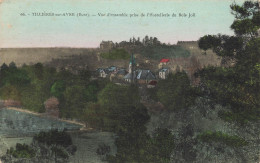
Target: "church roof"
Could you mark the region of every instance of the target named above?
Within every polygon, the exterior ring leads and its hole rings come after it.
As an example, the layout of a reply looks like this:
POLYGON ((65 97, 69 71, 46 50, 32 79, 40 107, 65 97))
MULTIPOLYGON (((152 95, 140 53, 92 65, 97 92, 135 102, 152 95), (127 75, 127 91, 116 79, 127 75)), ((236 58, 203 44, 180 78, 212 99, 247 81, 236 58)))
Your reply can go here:
MULTIPOLYGON (((132 74, 131 73, 127 73, 124 77, 124 79, 132 79, 132 74)), ((133 74, 133 78, 136 78, 136 72, 134 70, 133 74)))
POLYGON ((117 75, 126 75, 127 73, 128 72, 124 69, 120 69, 117 71, 117 75))
MULTIPOLYGON (((138 79, 139 80, 152 80, 156 79, 155 75, 149 70, 137 70, 133 72, 134 78, 138 79)), ((131 73, 129 73, 123 78, 127 79, 131 79, 132 75, 131 77, 131 73)))

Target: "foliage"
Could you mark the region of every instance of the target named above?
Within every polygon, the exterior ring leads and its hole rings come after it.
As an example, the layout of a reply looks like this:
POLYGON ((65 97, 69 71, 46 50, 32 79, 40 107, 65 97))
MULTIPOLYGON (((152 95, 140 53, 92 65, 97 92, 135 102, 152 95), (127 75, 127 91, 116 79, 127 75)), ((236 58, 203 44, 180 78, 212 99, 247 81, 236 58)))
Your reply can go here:
POLYGON ((40 157, 41 157, 49 159, 53 159, 52 158, 57 162, 57 160, 68 161, 69 157, 69 156, 74 155, 77 149, 75 145, 73 145, 71 136, 67 133, 65 131, 51 130, 47 132, 41 132, 33 137, 33 141, 32 146, 39 151, 40 151, 39 156, 40 157))
POLYGON ((143 125, 149 118, 147 111, 144 107, 140 102, 140 98, 138 94, 138 88, 134 86, 121 86, 114 84, 111 83, 106 86, 98 95, 98 104, 100 105, 100 109, 98 114, 102 114, 103 116, 104 127, 110 130, 117 132, 121 131, 122 132, 126 132, 133 129, 138 126, 142 127, 143 125))
POLYGON ((156 97, 163 104, 170 110, 175 111, 179 111, 184 108, 189 106, 192 105, 197 95, 196 94, 195 88, 194 88, 190 85, 190 81, 186 73, 184 72, 178 72, 175 74, 170 74, 168 78, 169 79, 159 81, 157 86, 156 97))
POLYGON ((85 87, 80 85, 74 85, 67 87, 63 94, 65 99, 64 105, 62 105, 61 112, 63 117, 69 118, 74 117, 80 117, 82 111, 86 104, 86 100, 84 95, 84 91, 85 87))
POLYGON ((89 84, 87 88, 86 88, 84 93, 87 100, 88 101, 97 102, 97 98, 98 88, 96 85, 92 84, 90 84, 90 86, 89 84))
POLYGON ((198 135, 198 139, 199 139, 205 142, 209 143, 214 142, 218 142, 222 144, 226 144, 228 146, 235 147, 233 148, 240 147, 244 146, 248 144, 248 142, 236 135, 232 136, 229 135, 218 131, 219 132, 214 132, 208 131, 198 135))
POLYGON ((51 94, 56 97, 58 98, 62 98, 64 92, 66 87, 65 84, 65 82, 61 80, 57 81, 51 86, 51 94))
POLYGON ((6 85, 1 88, 0 89, 0 95, 1 99, 6 99, 6 100, 10 99, 15 100, 20 100, 21 98, 20 92, 19 92, 15 86, 8 84, 6 85))
POLYGON ((167 46, 165 43, 161 43, 158 39, 159 38, 146 36, 141 40, 140 38, 130 38, 130 40, 128 41, 123 41, 115 44, 115 47, 118 48, 124 48, 130 50, 130 51, 135 53, 140 54, 145 57, 158 60, 159 59, 163 58, 180 57, 188 57, 190 56, 190 52, 180 46, 167 44, 167 46))
POLYGON ((21 94, 22 94, 21 98, 22 106, 26 109, 37 112, 44 112, 44 101, 49 97, 42 92, 36 90, 35 86, 27 87, 26 87, 22 90, 21 94))
POLYGON ((104 126, 104 115, 103 111, 100 106, 99 104, 91 102, 87 103, 86 107, 83 111, 82 115, 83 115, 82 119, 86 124, 89 128, 90 127, 97 129, 102 129, 104 126))
POLYGON ((231 60, 235 64, 229 64, 225 67, 220 67, 216 68, 212 67, 207 67, 197 73, 203 83, 209 91, 209 97, 219 103, 226 106, 231 109, 218 114, 220 117, 228 121, 235 121, 241 123, 245 123, 249 121, 254 122, 258 122, 260 115, 260 96, 259 92, 260 82, 260 73, 259 69, 260 53, 260 40, 256 31, 260 28, 259 23, 259 6, 258 2, 245 1, 243 5, 232 4, 231 7, 232 12, 235 16, 235 20, 231 27, 235 32, 236 36, 230 36, 222 35, 212 36, 208 35, 203 37, 199 40, 199 46, 204 50, 211 49, 224 59, 231 60))
POLYGON ((33 141, 36 141, 41 144, 45 144, 49 146, 54 145, 60 146, 67 147, 71 145, 72 145, 72 140, 70 136, 64 131, 61 132, 57 130, 52 130, 48 132, 41 132, 33 137, 33 141))
POLYGON ((169 46, 165 45, 160 45, 162 46, 148 46, 142 47, 139 49, 137 49, 137 53, 139 53, 146 57, 157 60, 163 58, 173 58, 184 57, 188 57, 190 56, 190 52, 189 51, 185 49, 180 46, 174 45, 169 46))
MULTIPOLYGON (((103 90, 99 92, 97 104, 92 102, 88 103, 87 107, 84 111, 85 119, 90 126, 94 126, 96 128, 102 128, 103 130, 112 131, 116 133, 118 137, 116 139, 117 152, 116 156, 107 155, 107 160, 114 163, 117 162, 164 162, 168 162, 170 159, 170 155, 173 150, 174 146, 173 137, 171 133, 166 129, 160 129, 156 130, 153 136, 151 137, 145 133, 146 129, 145 124, 149 121, 149 116, 146 109, 140 102, 140 98, 138 94, 138 88, 135 86, 120 86, 115 84, 109 83, 103 90)), ((105 146, 100 146, 97 152, 102 155, 106 155, 108 148, 105 146)))
POLYGON ((101 53, 101 57, 107 59, 113 59, 111 60, 119 59, 128 60, 130 58, 130 54, 128 54, 128 53, 125 49, 121 48, 117 48, 119 49, 113 49, 110 51, 106 53, 101 53))
POLYGON ((30 83, 30 80, 28 76, 24 70, 20 69, 17 68, 14 63, 13 63, 9 65, 11 65, 11 67, 3 64, 1 67, 2 67, 1 72, 1 79, 0 86, 9 85, 7 84, 17 86, 19 87, 27 85, 30 83))
POLYGON ((232 13, 235 17, 236 19, 231 26, 231 29, 233 29, 237 35, 246 35, 253 36, 257 35, 257 31, 260 27, 259 18, 260 20, 259 13, 259 2, 246 1, 242 6, 240 6, 236 4, 233 4, 229 7, 232 9, 232 13))
POLYGON ((148 162, 161 163, 166 163, 170 161, 170 157, 172 152, 173 152, 174 146, 174 138, 170 131, 167 129, 156 129, 152 136, 147 135, 144 131, 140 131, 138 134, 134 135, 129 133, 128 135, 120 136, 116 139, 117 151, 118 151, 116 155, 117 156, 109 156, 108 155, 107 160, 112 163, 129 162, 135 162, 144 163, 148 162))
POLYGON ((28 145, 24 144, 20 144, 18 143, 16 144, 16 148, 15 150, 12 146, 9 150, 8 148, 6 154, 9 155, 11 155, 16 158, 31 158, 35 157, 36 153, 35 150, 28 145))
POLYGON ((153 158, 151 161, 153 160, 155 162, 168 162, 170 161, 170 157, 172 153, 175 146, 174 145, 174 137, 168 129, 164 128, 157 128, 154 132, 152 137, 149 142, 148 147, 148 151, 153 158))
POLYGON ((86 70, 82 70, 76 75, 68 71, 64 70, 57 72, 54 68, 50 68, 45 66, 40 63, 28 66, 29 65, 25 65, 21 67, 16 67, 15 63, 11 63, 8 67, 5 63, 1 67, 1 71, 0 75, 1 79, 0 84, 0 95, 2 99, 11 99, 21 101, 23 108, 33 111, 38 112, 44 112, 44 102, 52 96, 59 98, 61 111, 60 109, 61 116, 69 118, 73 118, 77 117, 81 114, 82 110, 87 102, 92 101, 97 101, 97 93, 106 85, 106 81, 96 81, 90 82, 90 73, 86 70))
POLYGON ((99 146, 96 152, 98 155, 105 155, 109 153, 111 149, 109 148, 111 147, 105 144, 99 144, 99 146))
POLYGON ((25 158, 27 162, 36 162, 40 160, 42 162, 68 162, 70 156, 75 154, 76 150, 77 152, 77 148, 74 144, 73 146, 72 140, 70 135, 64 131, 52 130, 51 130, 47 132, 41 132, 35 135, 31 144, 29 145, 16 143, 16 149, 12 148, 8 149, 6 153, 7 154, 0 158, 6 162, 23 162, 25 158))

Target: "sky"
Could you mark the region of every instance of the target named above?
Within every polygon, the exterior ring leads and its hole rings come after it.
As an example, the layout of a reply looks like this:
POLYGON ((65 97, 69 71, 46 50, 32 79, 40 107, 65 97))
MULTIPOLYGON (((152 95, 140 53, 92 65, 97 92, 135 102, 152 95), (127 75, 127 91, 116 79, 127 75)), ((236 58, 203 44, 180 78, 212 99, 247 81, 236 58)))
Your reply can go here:
MULTIPOLYGON (((219 33, 232 35, 234 33, 229 29, 234 19, 229 7, 234 1, 234 0, 56 0, 0 0, 0 48, 13 47, 98 47, 102 40, 111 40, 115 42, 126 40, 133 36, 142 38, 146 35, 158 38, 161 42, 174 44, 178 41, 194 41, 207 34, 217 34, 219 33), (169 17, 147 17, 147 13, 155 13, 153 14, 167 13, 171 16, 169 17), (106 14, 127 14, 127 16, 98 16, 99 13, 106 14), (55 16, 33 16, 37 13, 45 13, 53 13, 55 16), (59 16, 56 14, 63 14, 65 13, 74 13, 74 16, 59 16), (182 13, 187 13, 187 17, 178 17, 182 13), (139 15, 136 17, 129 16, 135 13, 139 15), (196 15, 188 18, 189 13, 196 15), (86 16, 77 16, 78 13, 86 16), (175 13, 177 17, 171 17, 175 13), (145 16, 141 17, 142 12, 145 16)), ((235 0, 238 5, 245 1, 243 0, 235 0)))

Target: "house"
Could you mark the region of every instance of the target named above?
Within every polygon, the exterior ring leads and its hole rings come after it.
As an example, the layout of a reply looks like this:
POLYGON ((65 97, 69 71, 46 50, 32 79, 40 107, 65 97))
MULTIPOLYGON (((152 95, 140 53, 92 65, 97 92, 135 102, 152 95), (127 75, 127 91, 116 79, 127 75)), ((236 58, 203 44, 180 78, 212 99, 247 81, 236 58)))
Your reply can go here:
POLYGON ((108 71, 112 72, 116 72, 117 71, 117 67, 115 66, 110 66, 108 69, 108 71))
POLYGON ((150 82, 151 81, 156 80, 156 76, 149 70, 135 70, 137 71, 133 71, 133 73, 129 73, 124 77, 125 81, 130 82, 131 82, 133 78, 134 81, 136 81, 140 84, 146 84, 150 82))
POLYGON ((133 80, 134 83, 136 80, 136 71, 133 71, 133 73, 130 72, 125 75, 124 77, 125 81, 130 82, 133 80))
POLYGON ((138 74, 137 72, 137 77, 136 77, 139 84, 143 84, 148 83, 151 81, 156 79, 155 75, 149 70, 137 70, 138 74))
POLYGON ((117 79, 118 78, 123 79, 124 77, 128 72, 127 73, 126 69, 122 69, 124 68, 120 69, 116 72, 117 79))
POLYGON ((104 78, 106 78, 110 73, 110 71, 106 68, 101 68, 97 69, 98 76, 104 78))
POLYGON ((113 48, 114 47, 114 43, 111 41, 102 41, 100 44, 100 49, 105 50, 109 50, 113 48))
POLYGON ((117 70, 112 72, 110 76, 110 81, 116 82, 120 82, 119 83, 124 81, 124 77, 128 72, 127 73, 126 69, 122 68, 117 68, 117 70))
POLYGON ((168 77, 169 73, 169 69, 167 68, 163 68, 159 70, 159 78, 162 79, 166 79, 168 77))
POLYGON ((135 65, 136 65, 134 56, 132 53, 131 58, 131 59, 129 63, 129 73, 124 76, 125 81, 130 82, 138 82, 140 84, 145 84, 150 82, 151 81, 156 79, 156 76, 149 70, 144 70, 138 69, 140 70, 135 70, 135 65))
POLYGON ((161 69, 165 66, 163 65, 167 65, 170 60, 168 59, 164 59, 164 58, 160 60, 160 64, 159 62, 158 68, 161 69))

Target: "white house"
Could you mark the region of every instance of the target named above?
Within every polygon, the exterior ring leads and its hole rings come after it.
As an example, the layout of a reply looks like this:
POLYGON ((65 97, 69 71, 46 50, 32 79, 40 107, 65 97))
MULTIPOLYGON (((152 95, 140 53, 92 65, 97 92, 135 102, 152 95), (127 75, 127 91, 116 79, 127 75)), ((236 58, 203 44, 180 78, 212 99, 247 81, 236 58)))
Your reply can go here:
POLYGON ((166 79, 168 77, 169 73, 169 69, 168 68, 164 68, 160 70, 159 71, 159 78, 162 79, 166 79))
POLYGON ((98 75, 99 77, 106 78, 108 74, 109 76, 110 72, 107 68, 99 68, 98 70, 97 68, 98 75))

